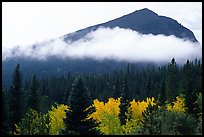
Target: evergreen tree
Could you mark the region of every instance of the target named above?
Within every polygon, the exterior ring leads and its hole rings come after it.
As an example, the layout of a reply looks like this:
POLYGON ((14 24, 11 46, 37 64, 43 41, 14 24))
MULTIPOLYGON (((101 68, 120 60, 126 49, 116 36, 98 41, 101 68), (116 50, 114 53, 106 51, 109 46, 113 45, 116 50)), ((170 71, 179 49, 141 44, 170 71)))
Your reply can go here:
POLYGON ((87 117, 92 113, 93 109, 91 106, 92 105, 90 96, 84 84, 82 77, 81 78, 80 76, 76 78, 72 85, 72 87, 68 100, 68 106, 69 106, 71 111, 67 111, 66 114, 65 124, 66 126, 65 134, 72 134, 89 135, 93 135, 97 133, 95 129, 95 121, 92 119, 86 120, 87 117))
POLYGON ((116 99, 119 97, 120 97, 119 83, 118 76, 117 74, 116 79, 113 86, 113 98, 116 99))
POLYGON ((24 89, 26 92, 29 88, 29 81, 27 80, 25 80, 24 85, 24 89))
POLYGON ((158 107, 157 105, 153 106, 149 104, 147 108, 144 112, 142 112, 143 119, 141 121, 142 125, 140 130, 141 130, 140 132, 144 135, 161 135, 161 125, 160 121, 156 120, 161 117, 156 114, 159 112, 158 107))
POLYGON ((174 58, 173 58, 167 68, 167 72, 166 83, 165 82, 166 88, 166 96, 168 101, 171 102, 172 102, 175 97, 176 99, 176 97, 178 94, 178 80, 179 82, 178 75, 178 70, 176 62, 174 58))
POLYGON ((158 97, 159 95, 159 100, 160 104, 164 105, 166 100, 165 87, 165 82, 162 78, 159 89, 159 93, 158 97))
POLYGON ((21 72, 20 70, 20 66, 18 63, 14 71, 12 79, 12 83, 9 90, 9 111, 10 115, 9 116, 11 131, 14 131, 15 129, 15 125, 13 124, 16 124, 20 122, 22 116, 23 104, 23 97, 22 99, 23 94, 22 87, 23 87, 22 82, 23 77, 21 72))
POLYGON ((198 104, 196 103, 197 97, 197 93, 200 91, 196 91, 196 87, 194 86, 197 84, 195 84, 197 80, 196 79, 194 65, 192 61, 191 63, 188 59, 187 61, 183 68, 183 82, 182 82, 184 93, 186 96, 185 95, 186 101, 186 105, 188 109, 188 112, 192 114, 197 117, 198 117, 198 104))
POLYGON ((29 88, 30 92, 28 103, 28 107, 33 109, 37 111, 38 112, 40 112, 40 102, 39 89, 39 85, 37 79, 35 74, 32 79, 30 89, 29 88))
POLYGON ((67 103, 67 99, 69 96, 69 88, 66 88, 64 93, 63 102, 65 105, 67 103))
POLYGON ((126 123, 126 121, 127 117, 125 113, 128 113, 129 103, 129 89, 127 81, 127 78, 126 75, 123 81, 123 86, 121 94, 120 104, 119 106, 120 110, 119 117, 121 124, 121 125, 125 125, 126 123))

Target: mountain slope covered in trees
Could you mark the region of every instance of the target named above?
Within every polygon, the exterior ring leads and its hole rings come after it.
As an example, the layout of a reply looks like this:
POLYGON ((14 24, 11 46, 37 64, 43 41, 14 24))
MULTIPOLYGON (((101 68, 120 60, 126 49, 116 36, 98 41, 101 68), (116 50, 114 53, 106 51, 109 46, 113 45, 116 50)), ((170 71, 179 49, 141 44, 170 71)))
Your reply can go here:
POLYGON ((198 60, 192 61, 188 60, 183 66, 178 66, 175 59, 172 59, 171 62, 161 67, 155 66, 150 66, 139 70, 132 64, 128 64, 125 69, 112 72, 108 72, 103 74, 88 74, 74 75, 70 73, 65 76, 57 77, 49 76, 45 78, 39 78, 34 75, 31 80, 24 80, 24 73, 21 68, 18 64, 13 72, 12 83, 9 87, 3 87, 3 100, 2 104, 3 112, 3 125, 2 134, 18 134, 22 135, 33 134, 90 134, 151 134, 149 135, 157 134, 178 134, 187 135, 202 134, 202 63, 198 60), (31 94, 34 102, 30 103, 31 94), (72 120, 76 121, 82 119, 74 124, 72 120), (58 104, 55 108, 51 106, 58 104), (73 116, 78 115, 78 119, 73 116), (87 111, 92 108, 94 110, 87 111), (84 119, 87 122, 82 122, 84 119), (80 96, 84 94, 83 98, 80 96), (13 119, 15 115, 15 120, 13 119), (170 124, 165 124, 167 122, 170 124))

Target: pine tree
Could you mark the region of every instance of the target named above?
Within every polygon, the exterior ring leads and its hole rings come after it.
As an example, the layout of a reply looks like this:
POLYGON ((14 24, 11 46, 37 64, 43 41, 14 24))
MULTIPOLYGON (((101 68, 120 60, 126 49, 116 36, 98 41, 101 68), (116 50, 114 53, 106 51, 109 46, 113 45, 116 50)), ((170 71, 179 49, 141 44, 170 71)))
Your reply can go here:
POLYGON ((116 99, 119 97, 120 97, 119 83, 118 76, 117 74, 116 79, 113 86, 113 98, 116 99))
POLYGON ((40 112, 40 99, 39 92, 39 88, 38 84, 39 85, 35 74, 32 79, 30 89, 29 87, 30 93, 28 103, 28 107, 33 109, 37 111, 38 112, 40 112))
POLYGON ((149 104, 145 111, 143 112, 142 113, 143 119, 141 120, 142 126, 141 124, 141 129, 140 129, 142 134, 145 135, 161 135, 161 125, 160 121, 156 120, 161 117, 156 114, 159 112, 158 107, 159 106, 155 105, 153 106, 149 104))
POLYGON ((165 82, 162 78, 159 89, 159 101, 161 105, 164 105, 166 100, 165 87, 165 82))
POLYGON ((197 80, 195 75, 195 71, 193 62, 190 62, 188 59, 187 61, 183 68, 183 84, 184 94, 186 95, 185 99, 186 97, 186 105, 188 109, 188 112, 192 114, 197 117, 198 117, 198 104, 196 103, 197 97, 197 93, 200 91, 196 91, 196 84, 195 80, 197 80))
POLYGON ((120 110, 119 117, 121 124, 121 125, 125 125, 126 123, 126 121, 127 117, 125 113, 128 113, 129 103, 129 89, 127 81, 127 78, 126 75, 123 81, 123 86, 121 94, 120 104, 119 106, 120 110))
POLYGON ((67 103, 67 99, 69 96, 69 88, 66 88, 64 93, 63 102, 65 105, 67 103))
POLYGON ((64 134, 72 134, 89 135, 93 135, 97 133, 95 129, 94 130, 95 125, 95 121, 92 119, 86 120, 87 116, 92 113, 93 109, 91 106, 92 105, 91 100, 91 99, 87 90, 85 87, 82 77, 81 78, 80 76, 76 78, 72 85, 72 87, 68 100, 68 106, 69 106, 71 111, 67 111, 66 113, 66 117, 65 121, 66 129, 64 134), (87 109, 88 108, 90 109, 87 109))
POLYGON ((171 102, 172 102, 175 97, 176 99, 176 97, 178 94, 178 80, 179 82, 178 75, 178 71, 176 62, 174 58, 173 58, 167 68, 167 72, 166 83, 165 82, 166 88, 166 96, 168 101, 171 102))
POLYGON ((12 79, 12 83, 9 90, 9 118, 11 131, 14 131, 15 129, 15 125, 13 124, 16 124, 20 122, 22 116, 23 104, 23 97, 22 99, 23 94, 22 87, 23 87, 22 82, 23 77, 21 72, 20 70, 20 66, 18 63, 14 71, 12 79))

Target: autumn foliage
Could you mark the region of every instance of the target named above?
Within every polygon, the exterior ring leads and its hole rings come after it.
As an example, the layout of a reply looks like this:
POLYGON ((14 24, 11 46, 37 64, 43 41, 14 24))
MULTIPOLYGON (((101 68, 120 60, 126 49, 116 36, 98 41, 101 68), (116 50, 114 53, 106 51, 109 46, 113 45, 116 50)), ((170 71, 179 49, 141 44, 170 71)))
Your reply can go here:
POLYGON ((60 131, 64 129, 65 127, 63 120, 64 119, 66 118, 66 113, 64 112, 68 110, 68 106, 63 104, 59 104, 61 105, 57 105, 56 107, 52 106, 51 110, 46 114, 38 114, 38 112, 37 111, 33 109, 29 109, 25 116, 25 118, 23 118, 19 124, 15 124, 16 128, 16 132, 13 134, 18 135, 59 135, 60 131))
MULTIPOLYGON (((91 113, 85 120, 93 118, 98 124, 97 128, 101 134, 106 135, 129 135, 138 133, 143 126, 144 122, 144 115, 149 107, 156 107, 156 109, 161 110, 163 109, 174 115, 173 113, 180 113, 184 114, 187 109, 184 103, 185 99, 177 96, 175 101, 171 103, 166 104, 165 108, 160 107, 156 102, 154 97, 145 99, 147 100, 137 101, 134 99, 130 102, 130 106, 128 109, 128 113, 126 113, 127 118, 125 125, 121 125, 120 122, 119 115, 118 117, 120 111, 119 107, 120 103, 120 98, 117 99, 111 98, 106 102, 100 101, 96 98, 93 102, 92 107, 95 107, 95 112, 91 113)), ((65 130, 65 125, 62 119, 66 119, 66 111, 70 111, 68 105, 61 104, 56 107, 52 106, 51 110, 48 113, 41 116, 36 110, 30 109, 26 114, 25 118, 18 124, 16 124, 16 130, 15 134, 19 135, 26 134, 32 135, 45 134, 46 130, 48 135, 59 135, 64 128, 65 130), (43 131, 43 123, 45 129, 43 131), (46 118, 48 120, 46 123, 46 118)))

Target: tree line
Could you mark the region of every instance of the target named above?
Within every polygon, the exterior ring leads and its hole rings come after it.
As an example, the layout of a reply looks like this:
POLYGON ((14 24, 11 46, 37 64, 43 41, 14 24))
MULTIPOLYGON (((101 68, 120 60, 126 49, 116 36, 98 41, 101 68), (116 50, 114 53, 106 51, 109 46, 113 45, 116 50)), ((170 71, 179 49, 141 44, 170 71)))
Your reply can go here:
POLYGON ((66 129, 61 134, 99 134, 99 131, 93 129, 93 127, 97 126, 96 122, 92 119, 87 121, 83 121, 88 115, 94 112, 95 108, 91 106, 94 99, 98 99, 105 102, 111 97, 115 99, 120 98, 120 111, 119 116, 121 125, 125 125, 127 117, 125 114, 128 110, 130 100, 143 100, 147 97, 153 97, 162 104, 169 102, 173 102, 177 96, 181 95, 185 97, 185 103, 189 114, 198 119, 200 110, 197 102, 198 95, 202 90, 202 65, 200 61, 196 59, 193 61, 187 60, 183 66, 178 66, 174 58, 173 58, 169 64, 160 67, 156 67, 153 65, 138 70, 134 65, 128 64, 127 65, 126 69, 102 74, 94 74, 74 75, 68 72, 67 76, 55 77, 49 77, 38 80, 36 75, 33 76, 31 80, 23 80, 23 72, 21 72, 19 63, 16 67, 14 71, 11 84, 9 88, 3 87, 2 92, 2 109, 3 114, 2 125, 2 134, 13 134, 16 130, 16 126, 25 116, 29 109, 33 109, 42 114, 46 114, 54 103, 69 105, 71 111, 66 111, 66 116, 70 118, 64 121, 66 129))

